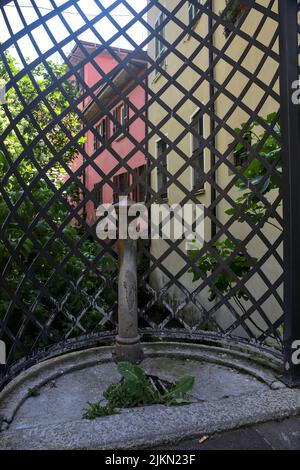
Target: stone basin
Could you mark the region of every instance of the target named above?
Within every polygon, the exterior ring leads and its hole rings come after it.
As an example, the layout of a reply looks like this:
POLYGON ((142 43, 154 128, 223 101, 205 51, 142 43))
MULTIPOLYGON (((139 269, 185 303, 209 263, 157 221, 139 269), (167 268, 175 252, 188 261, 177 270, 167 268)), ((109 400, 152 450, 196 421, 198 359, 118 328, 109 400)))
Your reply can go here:
POLYGON ((120 380, 116 364, 112 361, 112 347, 101 347, 67 354, 47 360, 24 372, 8 385, 0 395, 0 416, 2 420, 2 431, 0 435, 0 449, 116 449, 145 448, 199 435, 206 435, 247 425, 297 414, 300 410, 300 391, 287 389, 278 379, 279 370, 276 364, 251 354, 219 347, 160 342, 143 344, 145 358, 140 365, 147 374, 156 375, 170 383, 187 374, 195 376, 195 385, 188 397, 191 404, 181 407, 171 407, 156 405, 125 410, 115 415, 90 421, 82 418, 82 413, 88 402, 103 400, 103 391, 111 384, 120 380), (38 390, 39 395, 33 397, 28 391, 33 388, 38 390))

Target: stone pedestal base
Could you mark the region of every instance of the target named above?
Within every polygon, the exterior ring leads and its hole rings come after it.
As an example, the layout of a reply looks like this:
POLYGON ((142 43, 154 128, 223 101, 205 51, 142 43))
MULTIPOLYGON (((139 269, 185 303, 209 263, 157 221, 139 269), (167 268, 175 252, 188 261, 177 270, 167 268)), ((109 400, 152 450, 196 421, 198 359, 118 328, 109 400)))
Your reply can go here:
POLYGON ((135 364, 137 364, 141 362, 143 358, 143 352, 142 347, 140 341, 140 337, 138 336, 134 338, 129 338, 127 339, 117 336, 116 341, 115 353, 113 355, 115 362, 129 362, 135 364))

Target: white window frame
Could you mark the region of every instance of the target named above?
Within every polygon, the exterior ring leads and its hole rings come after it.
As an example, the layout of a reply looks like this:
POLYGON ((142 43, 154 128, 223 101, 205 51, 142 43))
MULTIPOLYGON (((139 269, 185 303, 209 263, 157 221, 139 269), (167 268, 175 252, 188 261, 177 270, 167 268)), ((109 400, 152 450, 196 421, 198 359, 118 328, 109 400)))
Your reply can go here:
MULTIPOLYGON (((189 0, 188 5, 188 24, 191 25, 195 18, 197 14, 197 6, 191 2, 189 0)), ((204 6, 207 4, 207 0, 198 0, 199 5, 204 6)))
POLYGON ((155 61, 158 61, 163 53, 165 52, 166 48, 165 44, 162 41, 158 36, 159 34, 164 40, 165 38, 166 34, 166 26, 165 26, 161 29, 161 24, 165 21, 166 17, 165 13, 161 12, 155 22, 154 31, 155 29, 155 61))
POLYGON ((116 123, 114 121, 113 128, 113 134, 116 134, 118 131, 118 124, 121 129, 121 134, 117 136, 115 140, 118 141, 124 138, 125 136, 125 132, 123 131, 128 131, 129 129, 129 105, 125 102, 123 102, 117 106, 114 110, 113 113, 116 123))
POLYGON ((120 120, 119 122, 121 127, 123 127, 125 123, 125 105, 123 102, 119 107, 119 120, 120 120))
POLYGON ((109 136, 109 122, 107 117, 105 117, 100 123, 100 135, 104 141, 108 140, 109 136), (106 126, 105 133, 103 132, 104 130, 104 125, 106 126))
POLYGON ((100 142, 98 136, 100 133, 100 128, 101 128, 100 124, 97 124, 95 127, 95 133, 93 133, 94 141, 93 143, 94 151, 97 151, 100 146, 100 142))
POLYGON ((123 128, 127 130, 129 118, 129 107, 127 103, 125 102, 123 102, 120 107, 120 123, 123 128))

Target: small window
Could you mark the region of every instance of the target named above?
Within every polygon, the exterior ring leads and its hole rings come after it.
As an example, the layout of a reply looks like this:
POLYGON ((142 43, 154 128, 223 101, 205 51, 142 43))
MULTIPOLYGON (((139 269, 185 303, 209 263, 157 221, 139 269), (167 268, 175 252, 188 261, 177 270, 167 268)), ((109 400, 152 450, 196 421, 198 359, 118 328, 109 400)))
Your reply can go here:
POLYGON ((123 196, 128 195, 129 180, 129 176, 127 172, 117 175, 113 178, 113 186, 114 184, 113 193, 113 201, 114 203, 118 202, 119 198, 119 196, 123 196))
POLYGON ((161 13, 157 20, 155 24, 155 60, 159 60, 166 48, 166 47, 163 40, 165 39, 165 26, 162 26, 162 25, 166 18, 166 15, 163 13, 161 13))
POLYGON ((129 110, 129 108, 127 104, 123 103, 120 107, 119 114, 119 122, 122 129, 124 130, 128 128, 129 110))
POLYGON ((95 128, 94 139, 94 149, 95 151, 100 148, 101 144, 105 143, 108 140, 109 136, 109 123, 108 118, 104 118, 95 128))
POLYGON ((128 130, 129 126, 129 107, 127 103, 126 102, 123 106, 123 114, 121 123, 122 127, 126 130, 128 130))
POLYGON ((198 11, 198 9, 196 5, 194 3, 190 2, 189 1, 188 10, 189 24, 191 25, 193 23, 198 11))
POLYGON ((102 183, 98 183, 94 185, 94 206, 96 210, 102 203, 103 205, 103 185, 102 183))
POLYGON ((82 92, 84 89, 84 68, 80 68, 77 72, 76 81, 76 87, 79 92, 82 92))
POLYGON ((167 188, 168 180, 166 172, 167 170, 167 145, 165 141, 161 140, 157 143, 157 189, 159 194, 163 199, 167 199, 168 195, 167 188))
POLYGON ((121 128, 123 128, 125 120, 125 106, 123 103, 119 108, 119 117, 118 121, 120 125, 121 128))
POLYGON ((189 1, 188 4, 188 15, 189 25, 195 23, 195 20, 198 14, 199 17, 196 19, 199 19, 201 15, 199 15, 200 8, 196 5, 197 3, 204 6, 207 2, 207 0, 194 0, 194 2, 189 1))
POLYGON ((114 119, 113 129, 114 135, 119 129, 123 132, 128 129, 129 113, 129 106, 125 103, 120 104, 117 108, 116 107, 113 113, 114 119))
POLYGON ((132 197, 133 201, 138 202, 144 202, 146 199, 147 190, 148 182, 146 167, 145 165, 139 167, 134 170, 133 178, 134 186, 132 197))
POLYGON ((115 108, 113 112, 114 121, 113 124, 113 133, 115 134, 117 132, 118 128, 118 124, 120 119, 119 116, 119 108, 115 108))
POLYGON ((102 138, 103 142, 106 142, 109 138, 109 123, 108 118, 105 118, 101 121, 100 126, 99 133, 102 138))
POLYGON ((95 131, 93 135, 94 135, 94 151, 95 151, 100 147, 100 143, 98 135, 99 137, 100 133, 100 124, 95 127, 95 131))
POLYGON ((193 178, 193 189, 200 190, 204 188, 204 152, 202 140, 203 138, 203 117, 200 117, 200 111, 193 117, 191 125, 192 127, 192 156, 193 178))

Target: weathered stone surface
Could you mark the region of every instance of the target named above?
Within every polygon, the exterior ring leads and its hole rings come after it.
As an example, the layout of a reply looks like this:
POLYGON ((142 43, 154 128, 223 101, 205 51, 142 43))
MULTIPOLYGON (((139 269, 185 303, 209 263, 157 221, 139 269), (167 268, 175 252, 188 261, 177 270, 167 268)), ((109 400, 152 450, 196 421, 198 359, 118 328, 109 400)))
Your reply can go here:
MULTIPOLYGON (((104 364, 96 365, 64 375, 50 382, 40 389, 40 395, 36 397, 30 397, 22 404, 9 428, 12 429, 20 429, 40 425, 46 425, 72 421, 81 418, 83 410, 89 402, 95 402, 103 399, 103 393, 110 384, 118 382, 120 378, 117 372, 117 366, 111 362, 104 364)), ((268 390, 268 386, 247 375, 239 373, 235 370, 217 365, 193 360, 184 360, 160 357, 161 358, 148 358, 140 365, 146 373, 157 375, 163 379, 173 382, 182 376, 188 374, 195 377, 195 385, 190 396, 190 401, 197 402, 216 400, 268 390)))
POLYGON ((0 449, 126 449, 141 447, 149 447, 164 443, 172 442, 195 436, 211 434, 273 419, 283 418, 300 412, 300 391, 288 389, 278 382, 274 370, 270 370, 239 354, 212 347, 169 343, 144 344, 145 358, 141 366, 148 373, 158 375, 162 378, 172 381, 185 374, 192 374, 195 378, 195 386, 190 396, 193 404, 183 407, 152 406, 131 410, 124 410, 121 414, 90 421, 81 419, 83 409, 88 401, 98 401, 103 398, 102 393, 112 383, 118 381, 119 377, 116 366, 112 361, 112 348, 102 348, 70 354, 56 358, 34 367, 8 387, 1 395, 0 410, 8 422, 14 418, 9 428, 1 432, 0 449), (28 389, 34 386, 40 387, 40 396, 28 398, 28 389), (279 385, 285 388, 275 390, 279 385))
POLYGON ((35 387, 39 388, 48 383, 64 375, 99 364, 111 363, 112 351, 112 347, 103 347, 101 348, 94 348, 84 351, 79 351, 56 357, 40 363, 32 367, 18 376, 0 393, 0 418, 6 422, 11 422, 17 410, 28 397, 28 390, 35 387))
POLYGON ((300 393, 293 390, 269 391, 249 396, 189 405, 185 407, 165 407, 161 406, 147 407, 92 421, 81 420, 45 426, 41 425, 36 427, 1 433, 0 449, 129 449, 141 447, 147 448, 163 443, 172 442, 189 437, 207 435, 276 418, 283 418, 300 412, 300 393))
POLYGON ((143 359, 143 354, 140 339, 138 332, 138 315, 137 292, 137 241, 129 239, 125 240, 119 239, 118 244, 119 271, 118 290, 118 334, 116 340, 115 358, 117 362, 126 361, 133 363, 138 363, 143 359))

